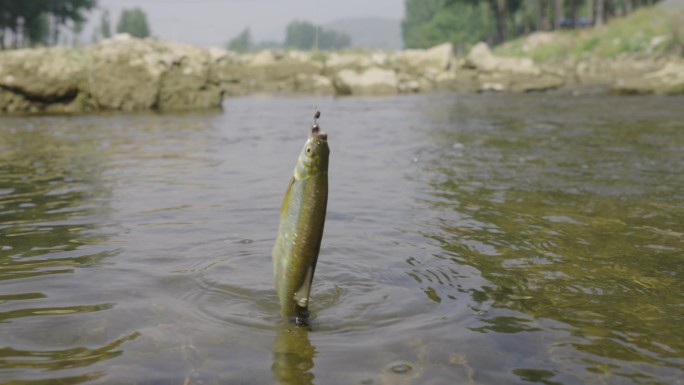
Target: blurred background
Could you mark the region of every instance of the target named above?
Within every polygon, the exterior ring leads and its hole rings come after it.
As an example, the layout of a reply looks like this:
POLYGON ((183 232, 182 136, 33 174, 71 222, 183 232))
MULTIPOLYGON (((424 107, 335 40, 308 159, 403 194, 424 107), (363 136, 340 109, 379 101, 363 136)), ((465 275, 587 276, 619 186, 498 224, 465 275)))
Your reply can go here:
MULTIPOLYGON (((43 0, 17 1, 3 0, 0 4, 0 40, 3 48, 60 45, 86 45, 125 31, 136 37, 151 37, 208 47, 214 46, 243 51, 280 47, 306 49, 313 48, 316 30, 318 26, 318 49, 337 49, 351 47, 377 48, 395 50, 403 48, 425 48, 450 41, 458 52, 462 52, 481 40, 494 45, 539 31, 586 29, 601 26, 610 20, 628 16, 643 7, 661 3, 665 6, 681 7, 684 1, 680 0, 436 0, 380 0, 372 1, 352 0, 341 2, 322 0, 262 0, 254 1, 232 0, 43 0)), ((647 45, 653 43, 646 38, 664 34, 675 35, 667 38, 676 41, 680 38, 681 19, 672 24, 664 23, 658 28, 637 23, 632 27, 643 31, 642 41, 623 43, 622 50, 635 50, 634 45, 647 45)), ((589 49, 599 45, 598 41, 588 42, 589 49)))

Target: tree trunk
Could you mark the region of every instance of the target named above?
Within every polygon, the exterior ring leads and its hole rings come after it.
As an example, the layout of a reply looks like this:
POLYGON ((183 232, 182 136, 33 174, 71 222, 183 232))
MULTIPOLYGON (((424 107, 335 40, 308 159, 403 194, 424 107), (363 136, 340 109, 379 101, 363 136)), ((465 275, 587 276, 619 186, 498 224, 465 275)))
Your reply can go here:
POLYGON ((598 27, 602 26, 605 19, 604 13, 605 9, 605 0, 596 0, 595 16, 595 20, 594 24, 597 28, 598 27))
POLYGON ((542 0, 537 0, 536 3, 537 18, 536 23, 536 30, 546 31, 551 29, 548 22, 548 11, 546 6, 548 1, 542 0))
POLYGON ((570 0, 570 28, 574 29, 576 28, 577 10, 577 1, 579 0, 570 0))
POLYGON ((508 16, 507 1, 505 0, 499 0, 499 4, 501 17, 501 20, 502 42, 507 40, 508 38, 507 23, 509 18, 508 16))
POLYGON ((588 23, 590 26, 594 25, 594 13, 595 7, 594 0, 588 0, 587 3, 587 17, 588 23))
POLYGON ((604 0, 604 23, 608 21, 610 19, 615 16, 615 9, 616 11, 614 4, 612 0, 604 0))
POLYGON ((506 40, 507 36, 506 31, 506 20, 507 16, 506 7, 506 0, 490 0, 490 7, 494 16, 496 23, 496 30, 495 43, 500 43, 506 40))
POLYGON ((564 18, 563 5, 564 0, 555 0, 555 16, 554 20, 555 26, 556 29, 560 29, 562 19, 564 18))

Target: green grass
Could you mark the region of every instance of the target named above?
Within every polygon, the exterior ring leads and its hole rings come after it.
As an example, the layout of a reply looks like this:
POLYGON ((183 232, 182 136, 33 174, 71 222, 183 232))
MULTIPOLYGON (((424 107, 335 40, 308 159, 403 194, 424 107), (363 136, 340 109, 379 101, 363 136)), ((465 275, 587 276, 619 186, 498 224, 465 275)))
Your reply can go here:
POLYGON ((493 49, 496 54, 507 56, 517 56, 530 57, 536 60, 541 61, 568 58, 579 58, 591 56, 613 58, 625 54, 629 54, 649 56, 671 54, 682 54, 682 46, 684 46, 684 10, 672 11, 656 6, 639 9, 627 17, 614 19, 602 27, 570 31, 566 30, 553 32, 549 34, 543 44, 531 45, 529 37, 523 37, 506 43, 493 49))

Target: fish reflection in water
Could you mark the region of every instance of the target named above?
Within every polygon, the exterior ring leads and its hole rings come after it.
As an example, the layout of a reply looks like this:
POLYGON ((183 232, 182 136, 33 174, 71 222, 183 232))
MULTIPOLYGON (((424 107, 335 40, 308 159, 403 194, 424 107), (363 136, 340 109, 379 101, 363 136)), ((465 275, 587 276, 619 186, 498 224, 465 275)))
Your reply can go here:
POLYGON ((274 378, 278 383, 283 385, 287 384, 306 385, 313 384, 314 375, 310 372, 314 365, 313 359, 316 354, 316 350, 310 341, 307 328, 284 324, 279 326, 273 345, 273 356, 272 373, 274 378))

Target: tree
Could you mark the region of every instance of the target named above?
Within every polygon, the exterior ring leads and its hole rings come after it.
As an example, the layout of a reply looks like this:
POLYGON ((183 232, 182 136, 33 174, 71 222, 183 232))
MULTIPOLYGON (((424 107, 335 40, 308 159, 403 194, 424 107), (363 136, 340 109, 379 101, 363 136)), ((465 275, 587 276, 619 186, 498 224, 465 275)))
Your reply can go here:
POLYGON ((427 47, 425 40, 430 40, 425 36, 431 31, 427 31, 425 25, 432 21, 438 13, 445 12, 449 2, 443 0, 405 0, 405 18, 401 24, 402 34, 404 41, 405 48, 422 48, 427 47))
POLYGON ((50 27, 48 18, 48 14, 42 11, 37 17, 27 20, 25 26, 26 32, 28 39, 28 44, 35 45, 49 45, 50 27))
POLYGON ((80 36, 83 31, 84 22, 75 22, 72 28, 73 35, 72 38, 72 46, 79 46, 80 44, 80 36))
POLYGON ((346 34, 330 30, 320 30, 319 35, 318 48, 322 50, 339 49, 345 48, 351 46, 351 38, 346 34))
POLYGON ((101 16, 100 29, 100 33, 103 39, 106 39, 111 37, 112 35, 110 17, 109 10, 105 9, 102 14, 101 16))
POLYGON ((0 0, 0 47, 5 48, 5 43, 9 40, 11 47, 29 46, 35 44, 55 44, 58 40, 60 30, 69 23, 74 28, 78 23, 85 22, 84 12, 96 7, 96 0, 32 0, 28 1, 6 0, 0 0))
POLYGON ((61 27, 67 25, 67 23, 84 23, 86 19, 83 12, 94 8, 97 4, 97 0, 35 0, 33 1, 25 1, 25 3, 40 2, 46 3, 48 9, 52 19, 52 23, 51 27, 52 33, 52 44, 56 44, 59 42, 59 38, 61 27))
POLYGON ((660 0, 482 0, 405 0, 405 17, 401 25, 405 48, 424 48, 447 41, 452 42, 457 49, 462 49, 477 41, 486 41, 492 44, 497 44, 535 30, 550 30, 562 27, 573 28, 590 25, 593 20, 593 25, 600 25, 610 18, 620 14, 626 14, 641 6, 652 5, 660 0), (578 16, 586 11, 588 23, 578 16), (563 18, 567 14, 569 19, 563 18))
POLYGON ((246 52, 252 48, 252 44, 251 34, 249 28, 245 28, 241 33, 229 41, 227 45, 227 49, 239 52, 246 52))
POLYGON ((147 20, 146 15, 142 9, 138 8, 132 9, 124 9, 117 25, 117 33, 128 33, 134 37, 143 38, 150 36, 150 29, 147 20))
POLYGON ((304 21, 293 21, 286 27, 286 36, 284 44, 285 47, 295 48, 305 50, 319 49, 323 50, 336 49, 340 49, 348 47, 351 43, 351 38, 346 34, 330 30, 326 30, 304 21))
POLYGON ((465 0, 406 0, 406 18, 402 23, 402 30, 405 46, 409 48, 425 48, 449 41, 459 50, 464 50, 469 46, 479 41, 491 39, 493 22, 488 3, 483 1, 465 0))

